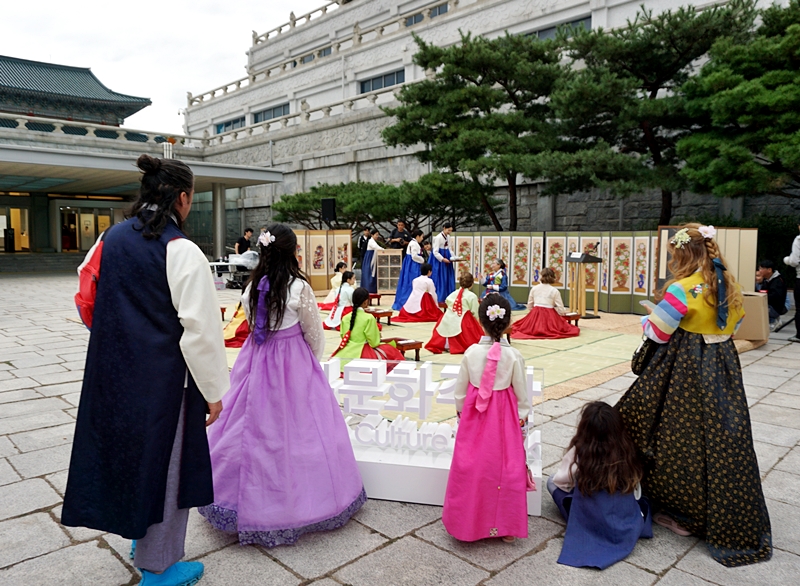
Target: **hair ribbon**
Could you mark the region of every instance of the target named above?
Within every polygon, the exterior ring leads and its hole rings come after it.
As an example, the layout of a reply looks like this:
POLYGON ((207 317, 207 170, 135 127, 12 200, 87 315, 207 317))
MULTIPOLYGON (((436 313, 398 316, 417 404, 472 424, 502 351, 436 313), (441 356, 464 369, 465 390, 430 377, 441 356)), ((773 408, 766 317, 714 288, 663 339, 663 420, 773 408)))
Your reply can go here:
POLYGON ((726 287, 724 276, 724 272, 726 268, 723 264, 720 259, 716 258, 712 260, 715 271, 717 280, 717 298, 718 302, 717 313, 717 325, 720 330, 724 330, 727 326, 729 310, 728 305, 726 287))
POLYGON ((256 344, 261 345, 266 339, 266 333, 268 317, 268 310, 267 295, 270 290, 270 285, 268 277, 264 275, 261 279, 257 288, 258 292, 258 297, 257 312, 255 324, 254 337, 256 344))
POLYGON ((498 366, 502 353, 502 348, 500 342, 494 342, 487 355, 487 361, 481 379, 475 406, 479 412, 485 412, 492 395, 498 366))

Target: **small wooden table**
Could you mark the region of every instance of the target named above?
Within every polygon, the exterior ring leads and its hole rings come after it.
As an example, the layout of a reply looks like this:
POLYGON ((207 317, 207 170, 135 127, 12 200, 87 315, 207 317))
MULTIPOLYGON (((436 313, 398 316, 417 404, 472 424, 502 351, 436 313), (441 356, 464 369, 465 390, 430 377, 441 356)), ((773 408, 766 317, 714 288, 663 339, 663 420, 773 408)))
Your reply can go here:
POLYGON ((382 309, 378 308, 372 309, 368 308, 364 310, 369 313, 380 323, 380 318, 387 317, 387 325, 391 326, 391 318, 394 312, 390 309, 382 309))
POLYGON ((369 296, 369 305, 372 306, 372 301, 376 299, 376 305, 380 305, 381 295, 381 294, 374 293, 370 293, 369 296))
POLYGON ((392 337, 394 338, 386 338, 381 340, 381 343, 389 343, 394 342, 398 350, 404 355, 407 350, 415 350, 415 361, 420 361, 420 350, 424 344, 420 341, 392 337))
POLYGON ((574 323, 575 326, 578 327, 578 323, 580 318, 581 317, 579 313, 573 312, 572 313, 568 313, 562 316, 565 320, 569 322, 574 323))
POLYGON ((438 303, 438 307, 445 310, 447 309, 447 305, 446 301, 439 301, 438 303))

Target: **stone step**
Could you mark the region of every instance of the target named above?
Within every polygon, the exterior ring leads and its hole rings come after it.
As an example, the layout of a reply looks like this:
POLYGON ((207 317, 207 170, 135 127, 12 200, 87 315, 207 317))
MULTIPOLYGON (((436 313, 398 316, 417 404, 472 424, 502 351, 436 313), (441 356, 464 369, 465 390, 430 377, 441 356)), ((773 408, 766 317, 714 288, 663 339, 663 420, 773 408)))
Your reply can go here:
POLYGON ((85 257, 85 253, 0 253, 0 274, 11 273, 38 273, 75 272, 77 268, 85 257))

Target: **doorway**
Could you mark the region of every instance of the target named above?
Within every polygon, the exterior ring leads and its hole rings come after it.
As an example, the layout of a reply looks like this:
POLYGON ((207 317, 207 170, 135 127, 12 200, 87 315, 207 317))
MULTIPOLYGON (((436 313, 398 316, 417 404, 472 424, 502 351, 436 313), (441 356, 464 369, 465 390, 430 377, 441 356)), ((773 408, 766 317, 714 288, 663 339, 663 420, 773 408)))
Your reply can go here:
POLYGON ((3 238, 5 229, 9 228, 14 230, 14 251, 30 251, 29 212, 28 208, 3 207, 0 207, 0 248, 5 249, 5 239, 3 238))

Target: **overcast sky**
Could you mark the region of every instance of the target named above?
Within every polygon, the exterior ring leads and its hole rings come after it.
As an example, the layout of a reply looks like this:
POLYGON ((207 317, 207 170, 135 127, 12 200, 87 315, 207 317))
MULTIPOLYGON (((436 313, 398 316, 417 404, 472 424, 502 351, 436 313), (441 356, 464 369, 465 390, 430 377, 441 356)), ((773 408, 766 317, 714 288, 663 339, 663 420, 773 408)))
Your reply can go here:
POLYGON ((327 3, 323 0, 159 0, 141 0, 134 2, 83 0, 28 0, 32 2, 2 2, 3 31, 0 35, 0 55, 90 68, 103 84, 116 92, 150 98, 153 104, 127 119, 124 126, 136 129, 182 134, 183 119, 178 110, 186 107, 186 91, 198 94, 245 76, 246 52, 251 44, 251 31, 255 30, 260 34, 287 22, 291 11, 300 16, 327 3))

